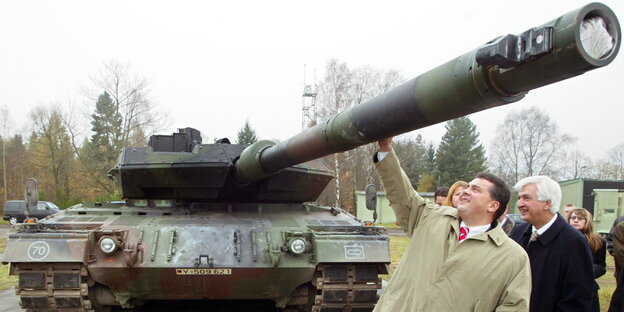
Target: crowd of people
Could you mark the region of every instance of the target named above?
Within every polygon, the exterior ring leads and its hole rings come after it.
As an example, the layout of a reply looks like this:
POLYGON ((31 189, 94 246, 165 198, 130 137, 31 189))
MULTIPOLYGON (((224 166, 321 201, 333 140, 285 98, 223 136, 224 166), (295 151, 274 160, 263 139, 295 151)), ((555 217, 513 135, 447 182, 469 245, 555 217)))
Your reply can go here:
POLYGON ((399 223, 410 239, 404 254, 387 288, 373 311, 592 311, 600 311, 597 279, 606 273, 606 250, 615 257, 617 285, 611 299, 609 311, 624 311, 624 261, 624 217, 616 220, 611 235, 605 240, 595 233, 591 212, 583 208, 565 205, 563 217, 559 212, 562 194, 559 184, 547 176, 533 176, 522 179, 513 187, 517 195, 517 207, 524 222, 516 224, 506 216, 511 191, 499 177, 489 173, 480 173, 470 182, 458 181, 449 188, 442 188, 435 192, 434 202, 423 199, 413 188, 392 148, 392 138, 379 140, 379 150, 373 158, 378 173, 399 223))

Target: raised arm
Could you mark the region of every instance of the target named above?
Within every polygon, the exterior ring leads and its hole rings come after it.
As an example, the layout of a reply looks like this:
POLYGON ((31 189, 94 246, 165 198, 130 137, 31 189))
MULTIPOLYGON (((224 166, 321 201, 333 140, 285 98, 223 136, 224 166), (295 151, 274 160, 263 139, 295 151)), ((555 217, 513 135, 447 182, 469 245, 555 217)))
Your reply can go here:
POLYGON ((389 201, 402 228, 410 237, 418 223, 423 213, 426 208, 433 208, 434 204, 423 199, 413 188, 408 177, 402 169, 399 161, 392 147, 392 138, 379 140, 380 152, 387 153, 380 161, 378 155, 374 156, 377 171, 383 184, 389 201))

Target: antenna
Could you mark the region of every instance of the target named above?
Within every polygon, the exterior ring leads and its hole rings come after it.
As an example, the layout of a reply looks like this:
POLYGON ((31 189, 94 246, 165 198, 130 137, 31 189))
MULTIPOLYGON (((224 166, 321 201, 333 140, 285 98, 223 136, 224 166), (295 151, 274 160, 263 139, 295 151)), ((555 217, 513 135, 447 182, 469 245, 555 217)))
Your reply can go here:
POLYGON ((306 64, 304 64, 304 81, 302 99, 302 130, 312 127, 316 124, 316 98, 317 94, 316 87, 316 68, 314 71, 314 86, 306 84, 306 64))

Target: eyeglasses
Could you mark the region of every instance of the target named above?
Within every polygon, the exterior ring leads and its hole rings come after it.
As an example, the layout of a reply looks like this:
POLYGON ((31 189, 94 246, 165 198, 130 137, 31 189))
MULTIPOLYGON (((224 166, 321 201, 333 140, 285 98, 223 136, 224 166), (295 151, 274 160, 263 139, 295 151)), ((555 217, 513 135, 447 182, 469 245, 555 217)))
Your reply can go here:
POLYGON ((586 218, 579 216, 573 215, 575 216, 571 216, 570 219, 571 220, 586 220, 586 218))

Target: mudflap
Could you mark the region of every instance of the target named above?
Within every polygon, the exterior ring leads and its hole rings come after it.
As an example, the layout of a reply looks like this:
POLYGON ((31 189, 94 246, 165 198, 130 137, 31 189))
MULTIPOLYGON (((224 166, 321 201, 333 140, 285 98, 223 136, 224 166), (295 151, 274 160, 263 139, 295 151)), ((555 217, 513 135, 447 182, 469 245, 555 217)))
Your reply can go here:
POLYGON ((316 292, 311 311, 316 312, 371 312, 378 300, 378 291, 381 287, 381 279, 378 275, 388 273, 385 264, 369 263, 337 263, 335 264, 324 264, 317 266, 317 270, 315 278, 315 284, 316 292))
POLYGON ((88 273, 85 266, 81 263, 13 263, 11 267, 11 274, 17 275, 19 279, 16 289, 16 293, 20 298, 20 306, 28 311, 63 311, 67 312, 71 311, 90 312, 94 311, 92 303, 89 298, 87 278, 88 273))

